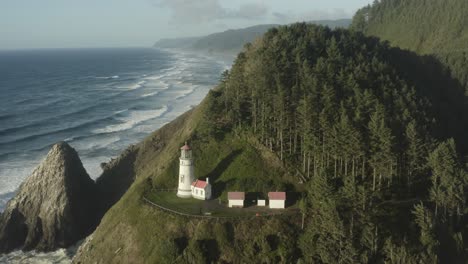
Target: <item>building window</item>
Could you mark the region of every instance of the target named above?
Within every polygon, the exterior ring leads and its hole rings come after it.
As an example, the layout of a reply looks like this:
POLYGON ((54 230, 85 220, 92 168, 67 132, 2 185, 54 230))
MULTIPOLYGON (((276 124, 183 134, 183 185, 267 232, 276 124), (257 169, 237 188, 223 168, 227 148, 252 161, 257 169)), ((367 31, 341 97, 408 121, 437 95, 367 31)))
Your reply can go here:
POLYGON ((203 195, 203 191, 201 189, 200 193, 201 192, 200 194, 203 195))

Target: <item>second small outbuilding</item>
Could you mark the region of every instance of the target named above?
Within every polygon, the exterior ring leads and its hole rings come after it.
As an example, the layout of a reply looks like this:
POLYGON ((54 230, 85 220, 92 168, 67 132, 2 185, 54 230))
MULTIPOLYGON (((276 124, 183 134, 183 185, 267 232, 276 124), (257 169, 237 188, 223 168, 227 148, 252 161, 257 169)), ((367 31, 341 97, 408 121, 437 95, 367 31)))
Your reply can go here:
POLYGON ((228 192, 228 206, 231 207, 240 207, 240 208, 244 207, 245 193, 243 192, 228 192))
POLYGON ((285 207, 286 197, 286 193, 284 192, 270 192, 268 193, 269 203, 269 207, 273 209, 284 209, 285 207))

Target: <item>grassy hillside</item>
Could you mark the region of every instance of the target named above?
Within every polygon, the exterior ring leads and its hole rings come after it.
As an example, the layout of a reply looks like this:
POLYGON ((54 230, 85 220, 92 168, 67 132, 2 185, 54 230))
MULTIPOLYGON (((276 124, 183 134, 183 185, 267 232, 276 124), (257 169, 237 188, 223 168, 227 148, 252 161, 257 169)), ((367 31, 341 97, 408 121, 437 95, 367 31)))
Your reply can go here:
POLYGON ((419 1, 413 0, 383 0, 363 8, 357 12, 353 19, 352 28, 365 32, 366 34, 375 36, 388 41, 393 45, 406 49, 412 50, 420 54, 433 54, 448 66, 452 71, 454 76, 459 79, 462 84, 468 88, 468 45, 468 15, 468 2, 464 0, 450 0, 446 1, 434 0, 419 1))
POLYGON ((184 257, 177 258, 179 263, 206 263, 202 260, 224 260, 228 262, 273 259, 291 259, 290 252, 283 252, 278 248, 284 243, 295 243, 293 234, 297 231, 298 226, 290 218, 277 217, 256 219, 251 217, 241 221, 192 219, 168 214, 160 211, 143 202, 143 197, 161 188, 172 188, 177 187, 179 147, 188 139, 194 151, 196 177, 203 177, 209 176, 213 185, 215 196, 224 198, 227 190, 261 191, 282 190, 295 191, 298 180, 287 173, 275 155, 257 143, 255 139, 229 132, 213 135, 203 117, 211 99, 210 95, 199 107, 167 125, 140 144, 140 154, 135 161, 135 171, 136 181, 120 201, 110 209, 95 232, 75 258, 74 262, 79 263, 97 262, 102 263, 167 263, 183 253, 184 257), (262 227, 258 232, 252 233, 251 228, 262 227), (277 229, 285 230, 278 234, 277 229), (268 243, 267 238, 274 241, 268 243))

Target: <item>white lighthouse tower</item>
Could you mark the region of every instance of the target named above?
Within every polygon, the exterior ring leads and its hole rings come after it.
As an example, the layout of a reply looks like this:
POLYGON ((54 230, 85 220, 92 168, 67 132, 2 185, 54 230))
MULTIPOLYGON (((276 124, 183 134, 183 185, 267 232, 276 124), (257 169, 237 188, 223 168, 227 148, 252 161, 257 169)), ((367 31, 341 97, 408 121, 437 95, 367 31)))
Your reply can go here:
POLYGON ((179 180, 177 196, 183 198, 188 198, 192 197, 191 188, 192 183, 194 180, 194 168, 192 155, 192 151, 186 141, 185 146, 181 147, 181 151, 179 171, 179 180))

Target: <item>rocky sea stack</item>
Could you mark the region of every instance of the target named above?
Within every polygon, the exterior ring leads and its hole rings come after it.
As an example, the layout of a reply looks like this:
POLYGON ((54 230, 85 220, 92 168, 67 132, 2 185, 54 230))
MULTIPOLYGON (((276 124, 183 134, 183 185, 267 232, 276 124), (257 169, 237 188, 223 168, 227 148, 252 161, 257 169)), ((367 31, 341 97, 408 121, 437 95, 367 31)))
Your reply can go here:
POLYGON ((62 142, 53 146, 45 159, 21 185, 15 197, 8 202, 5 210, 0 217, 0 252, 6 252, 16 249, 46 251, 69 246, 92 232, 96 225, 95 193, 96 194, 94 181, 90 178, 83 166, 76 151, 66 143, 62 142))

